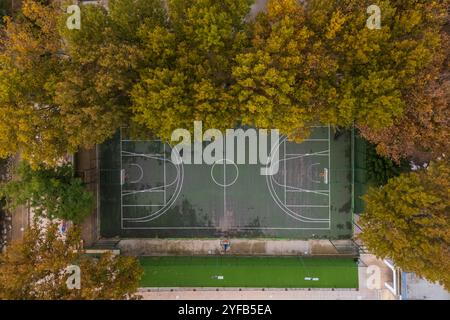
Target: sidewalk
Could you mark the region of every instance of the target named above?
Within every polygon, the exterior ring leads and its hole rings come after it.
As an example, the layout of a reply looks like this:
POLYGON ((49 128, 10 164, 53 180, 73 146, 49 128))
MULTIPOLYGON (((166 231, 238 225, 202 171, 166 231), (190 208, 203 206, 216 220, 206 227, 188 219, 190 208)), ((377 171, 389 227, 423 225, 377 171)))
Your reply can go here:
POLYGON ((372 290, 372 293, 350 290, 337 290, 333 291, 329 290, 290 290, 286 291, 281 289, 277 290, 241 290, 224 290, 222 287, 221 291, 208 290, 200 291, 187 290, 165 291, 139 292, 142 296, 144 300, 388 300, 393 298, 387 290, 372 290))

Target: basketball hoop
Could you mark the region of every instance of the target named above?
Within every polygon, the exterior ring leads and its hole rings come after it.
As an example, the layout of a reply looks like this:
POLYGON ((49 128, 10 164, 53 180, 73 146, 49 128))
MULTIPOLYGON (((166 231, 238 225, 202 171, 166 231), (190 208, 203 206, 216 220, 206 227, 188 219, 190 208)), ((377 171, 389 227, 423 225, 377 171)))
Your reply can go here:
POLYGON ((321 178, 322 177, 325 184, 328 184, 328 169, 326 168, 325 167, 322 173, 320 173, 321 178))

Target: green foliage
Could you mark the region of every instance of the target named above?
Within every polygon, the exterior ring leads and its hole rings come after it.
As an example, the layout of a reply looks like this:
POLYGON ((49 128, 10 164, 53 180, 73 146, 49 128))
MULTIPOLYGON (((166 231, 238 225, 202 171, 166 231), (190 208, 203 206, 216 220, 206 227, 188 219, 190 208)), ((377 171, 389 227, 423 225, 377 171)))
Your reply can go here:
POLYGON ((62 73, 63 79, 56 86, 55 101, 62 109, 66 126, 65 131, 70 138, 70 144, 74 146, 92 146, 103 141, 112 135, 119 127, 129 125, 131 113, 131 102, 130 93, 133 86, 139 79, 139 70, 147 64, 147 58, 142 53, 144 45, 152 45, 142 41, 139 36, 139 29, 150 30, 156 26, 164 24, 166 20, 166 14, 160 0, 113 0, 108 3, 109 11, 100 6, 90 5, 82 7, 82 26, 80 30, 68 30, 65 26, 65 15, 61 19, 59 30, 66 43, 65 52, 70 58, 70 62, 62 73))
POLYGON ((324 56, 320 57, 322 50, 313 33, 305 24, 306 15, 304 10, 297 1, 268 1, 267 13, 260 13, 251 27, 251 46, 236 57, 237 65, 233 69, 233 75, 236 80, 235 89, 239 103, 241 117, 244 124, 252 125, 265 128, 278 128, 283 133, 303 137, 307 136, 307 127, 311 122, 318 120, 313 101, 319 97, 313 95, 313 88, 318 85, 311 76, 314 72, 313 64, 318 63, 318 68, 335 68, 324 56))
POLYGON ((65 165, 52 168, 40 168, 33 170, 26 162, 21 162, 18 166, 16 171, 17 179, 4 183, 0 187, 0 194, 7 198, 8 208, 13 209, 21 205, 29 204, 34 209, 36 214, 52 218, 58 218, 72 221, 76 223, 82 222, 92 211, 94 202, 94 197, 85 187, 81 179, 74 177, 72 165, 65 165))
POLYGON ((166 25, 146 26, 138 30, 145 47, 143 51, 147 64, 141 71, 141 79, 134 87, 131 93, 133 101, 132 109, 134 122, 146 128, 161 138, 169 140, 174 129, 179 128, 191 129, 193 121, 202 120, 205 127, 223 129, 235 127, 242 115, 236 104, 232 89, 233 82, 232 71, 235 56, 242 50, 246 43, 245 26, 244 19, 250 8, 251 0, 227 0, 223 1, 207 0, 169 0, 168 5, 168 21, 166 25))
POLYGON ((193 120, 202 120, 205 128, 227 129, 240 125, 279 129, 283 133, 299 141, 308 136, 310 124, 320 122, 345 127, 356 124, 373 130, 391 126, 404 116, 408 96, 416 87, 419 74, 423 74, 433 62, 433 57, 443 43, 440 33, 446 18, 446 1, 410 0, 383 0, 378 2, 382 12, 381 30, 370 30, 366 27, 368 0, 308 0, 269 0, 267 9, 252 20, 248 15, 253 0, 112 0, 108 2, 108 10, 101 6, 82 6, 81 30, 68 30, 65 25, 67 17, 57 0, 48 5, 36 0, 24 0, 21 12, 16 18, 7 20, 0 42, 0 158, 20 152, 31 164, 55 164, 61 155, 103 142, 121 126, 131 126, 135 132, 143 132, 168 140, 175 128, 191 128, 193 120))
POLYGON ((6 19, 6 25, 0 41, 0 158, 20 152, 25 159, 35 166, 43 162, 53 165, 67 152, 74 152, 83 147, 88 148, 102 142, 110 136, 122 125, 127 125, 130 118, 130 90, 139 77, 138 69, 143 60, 139 41, 136 35, 138 30, 144 22, 150 26, 165 21, 165 15, 158 0, 113 0, 109 2, 109 13, 104 7, 88 5, 82 7, 82 28, 78 30, 68 30, 66 26, 67 16, 56 1, 49 5, 33 0, 24 0, 20 13, 15 19, 6 19))
POLYGON ((59 81, 61 71, 64 67, 65 62, 58 53, 61 49, 61 42, 56 29, 56 9, 51 6, 44 6, 32 1, 24 1, 21 11, 13 20, 10 16, 5 18, 6 24, 0 39, 0 157, 7 157, 23 151, 23 157, 31 161, 49 160, 54 161, 56 157, 71 149, 67 144, 69 136, 64 132, 64 127, 59 107, 54 102, 52 98, 55 92, 55 85, 59 81))
POLYGON ((368 183, 374 186, 381 186, 386 184, 390 178, 396 177, 402 173, 410 170, 410 167, 407 161, 402 160, 399 165, 395 163, 391 160, 378 154, 374 145, 368 144, 367 146, 366 163, 367 177, 368 183))
POLYGON ((232 70, 237 82, 237 90, 244 122, 258 126, 279 128, 284 134, 293 134, 293 138, 297 138, 296 130, 304 128, 310 123, 316 121, 347 127, 355 123, 375 128, 385 127, 393 124, 394 120, 403 117, 405 98, 416 83, 417 74, 431 63, 434 51, 441 45, 439 33, 444 21, 446 7, 444 3, 425 1, 377 1, 382 11, 382 25, 380 30, 370 30, 364 26, 368 17, 366 10, 373 1, 349 0, 310 0, 303 3, 296 0, 269 0, 267 11, 259 15, 251 29, 252 46, 244 53, 237 56, 238 66, 232 70))
POLYGON ((416 172, 404 173, 397 177, 390 179, 386 185, 378 188, 371 188, 365 197, 366 209, 359 222, 363 230, 360 237, 371 252, 381 258, 391 258, 397 266, 408 272, 413 272, 433 282, 439 280, 449 291, 450 287, 450 254, 450 200, 449 196, 450 184, 450 168, 448 160, 444 159, 433 164, 428 168, 416 172))

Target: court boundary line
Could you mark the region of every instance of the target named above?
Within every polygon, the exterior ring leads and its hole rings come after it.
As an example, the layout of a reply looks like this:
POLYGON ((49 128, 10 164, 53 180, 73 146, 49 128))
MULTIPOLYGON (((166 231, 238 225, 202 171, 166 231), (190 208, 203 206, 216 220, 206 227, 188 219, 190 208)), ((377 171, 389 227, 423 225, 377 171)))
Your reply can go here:
MULTIPOLYGON (((163 161, 164 180, 164 203, 165 207, 167 205, 167 201, 166 197, 167 189, 166 191, 167 187, 166 172, 166 161, 163 161)), ((163 150, 164 158, 165 160, 166 144, 163 145, 163 150)))
MULTIPOLYGON (((322 207, 328 207, 329 215, 328 219, 321 220, 301 221, 303 223, 327 223, 329 228, 317 227, 255 227, 241 227, 237 226, 228 228, 231 230, 331 230, 331 183, 328 183, 328 205, 322 207)), ((193 229, 206 229, 210 230, 215 229, 219 229, 219 227, 124 227, 123 207, 136 207, 149 206, 147 205, 123 205, 123 201, 122 184, 121 186, 121 230, 127 230, 131 229, 148 230, 157 229, 161 230, 180 229, 186 230, 193 229)), ((328 126, 312 126, 312 128, 328 128, 328 139, 306 139, 301 142, 323 142, 328 141, 328 148, 327 155, 323 153, 327 151, 321 151, 317 153, 298 155, 300 154, 291 155, 295 157, 284 159, 289 160, 309 156, 328 156, 328 168, 331 176, 331 128, 329 124, 328 126)), ((120 156, 121 170, 123 167, 122 160, 123 146, 123 142, 152 142, 163 141, 159 139, 151 140, 122 140, 122 128, 120 128, 120 156)), ((226 213, 227 208, 226 205, 226 186, 224 186, 224 216, 226 213)), ((152 221, 153 219, 146 221, 138 221, 126 219, 128 223, 143 223, 152 221)), ((226 163, 224 160, 224 182, 226 178, 226 163)), ((319 207, 314 205, 305 205, 305 208, 319 207)), ((166 201, 163 205, 154 205, 162 207, 167 206, 166 201)), ((166 162, 164 161, 164 175, 166 174, 165 169, 166 162)), ((144 156, 141 154, 134 154, 134 156, 144 156)), ((285 166, 285 177, 286 180, 287 171, 285 166)), ((285 200, 286 198, 286 193, 288 190, 285 187, 285 200)), ((164 192, 166 196, 166 187, 164 187, 164 192)), ((309 190, 309 192, 314 192, 317 190, 309 190)), ((289 191, 290 192, 299 192, 297 191, 289 191)), ((284 147, 286 150, 286 143, 284 147)), ((165 149, 165 143, 164 145, 164 151, 165 149)), ((278 203, 274 201, 276 205, 278 203)))
MULTIPOLYGON (((284 227, 231 227, 228 229, 233 230, 287 230, 331 230, 328 228, 314 228, 316 227, 308 228, 284 227)), ((219 228, 215 227, 127 227, 122 230, 136 229, 145 230, 158 229, 162 230, 179 229, 185 230, 194 229, 217 230, 219 228)))
POLYGON ((329 123, 328 128, 328 148, 329 152, 328 163, 328 188, 329 192, 328 193, 329 217, 329 221, 330 231, 331 229, 331 171, 331 158, 332 154, 331 145, 331 126, 329 123))
MULTIPOLYGON (((304 192, 308 193, 310 192, 320 194, 326 196, 327 193, 323 194, 314 190, 303 189, 299 187, 287 186, 281 184, 272 176, 267 176, 266 180, 268 184, 269 190, 274 201, 278 206, 281 210, 293 218, 300 221, 307 223, 328 223, 328 230, 331 230, 331 199, 330 195, 331 191, 331 183, 328 183, 328 210, 329 214, 328 219, 321 219, 317 218, 315 219, 307 217, 301 216, 289 209, 287 205, 281 201, 278 196, 273 189, 273 182, 284 189, 285 193, 287 188, 288 187, 300 190, 296 191, 289 190, 289 192, 304 192), (281 204, 277 202, 280 200, 281 204), (286 210, 282 208, 285 206, 286 210), (290 212, 286 212, 287 209, 290 212)), ((327 126, 313 126, 311 127, 324 128, 328 128, 328 150, 324 150, 316 152, 303 154, 288 154, 285 152, 283 159, 279 159, 278 162, 284 162, 284 170, 287 175, 286 165, 286 161, 290 160, 302 158, 309 156, 328 156, 328 165, 330 168, 331 156, 331 126, 329 125, 327 126)), ((284 147, 286 147, 287 137, 285 137, 278 145, 277 148, 280 149, 280 143, 284 143, 284 147)), ((323 139, 325 141, 327 140, 323 139)))
MULTIPOLYGON (((120 183, 121 191, 120 197, 121 207, 121 230, 127 229, 124 225, 124 221, 131 221, 135 223, 143 223, 151 221, 165 214, 171 208, 178 198, 182 190, 184 178, 184 168, 182 163, 176 165, 171 160, 167 159, 164 151, 163 158, 161 158, 161 154, 143 154, 127 151, 123 151, 123 147, 122 145, 123 141, 132 142, 136 142, 133 140, 122 140, 122 126, 120 129, 120 158, 121 172, 123 169, 123 157, 125 152, 127 157, 143 157, 160 161, 163 161, 164 165, 168 161, 174 164, 177 172, 177 177, 170 184, 170 186, 177 182, 177 187, 175 188, 175 192, 170 201, 172 202, 168 205, 166 200, 163 205, 146 205, 146 207, 162 207, 159 210, 144 217, 132 218, 123 218, 123 207, 142 207, 142 205, 123 205, 123 185, 120 183), (167 209, 160 212, 163 208, 167 207, 167 209)), ((135 190, 128 193, 125 196, 149 192, 149 193, 158 192, 166 192, 164 184, 163 186, 154 187, 149 189, 141 190, 135 190), (151 190, 153 189, 157 189, 162 187, 165 190, 151 190)), ((160 139, 156 139, 154 140, 140 140, 137 142, 149 142, 147 143, 159 142, 163 143, 164 149, 165 150, 166 143, 160 139)))
MULTIPOLYGON (((121 219, 121 229, 125 228, 124 227, 123 210, 123 186, 121 182, 120 183, 120 193, 121 219)), ((123 161, 122 157, 123 151, 122 142, 123 144, 122 137, 122 127, 120 127, 120 173, 123 169, 123 161)))

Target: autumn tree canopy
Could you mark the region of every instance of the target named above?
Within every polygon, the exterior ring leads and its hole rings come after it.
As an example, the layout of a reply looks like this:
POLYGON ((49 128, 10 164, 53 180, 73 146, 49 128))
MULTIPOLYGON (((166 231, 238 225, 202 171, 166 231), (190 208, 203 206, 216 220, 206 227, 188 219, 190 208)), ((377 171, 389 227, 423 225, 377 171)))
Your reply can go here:
POLYGON ((108 2, 108 10, 101 6, 93 5, 82 6, 82 26, 80 30, 68 30, 64 24, 59 28, 61 35, 66 44, 65 51, 70 58, 70 64, 62 71, 63 81, 59 82, 56 89, 55 103, 64 107, 65 126, 66 133, 71 139, 71 145, 88 147, 102 142, 113 134, 121 126, 130 126, 131 106, 131 91, 135 83, 139 82, 139 71, 148 63, 144 53, 144 44, 140 37, 140 30, 149 30, 166 22, 166 15, 160 0, 113 0, 108 2))
POLYGON ((433 282, 440 281, 449 291, 450 287, 450 229, 450 166, 447 158, 431 164, 427 169, 400 175, 391 179, 385 186, 370 189, 364 199, 366 203, 366 211, 361 215, 360 224, 363 230, 360 237, 371 252, 381 258, 390 258, 404 271, 413 272, 433 282))
POLYGON ((144 27, 138 31, 145 45, 143 52, 148 66, 141 70, 141 78, 132 90, 133 106, 133 119, 136 123, 149 129, 158 136, 169 140, 174 129, 179 128, 191 129, 194 120, 202 120, 205 127, 223 129, 234 128, 242 118, 242 109, 236 104, 233 86, 235 81, 232 75, 236 55, 248 45, 245 30, 245 18, 249 11, 252 0, 168 0, 168 24, 154 27, 144 27))
POLYGON ((232 70, 237 82, 237 92, 245 121, 256 126, 280 128, 284 133, 296 135, 298 130, 313 122, 330 123, 337 126, 349 127, 355 123, 373 128, 390 127, 396 119, 402 118, 407 101, 406 97, 417 81, 417 75, 431 64, 434 52, 441 46, 439 33, 440 27, 444 22, 445 6, 434 1, 383 1, 378 3, 382 14, 381 29, 370 30, 364 26, 368 17, 366 10, 373 1, 345 0, 311 0, 303 2, 295 0, 268 0, 267 12, 259 14, 251 28, 252 45, 237 57, 238 65, 232 70))
MULTIPOLYGON (((8 18, 0 39, 0 158, 19 152, 32 164, 43 162, 52 165, 61 154, 101 143, 121 126, 129 126, 164 139, 169 139, 174 128, 191 128, 193 120, 203 120, 205 128, 227 129, 240 125, 279 129, 299 141, 307 136, 309 124, 320 122, 348 128, 355 123, 368 131, 365 136, 375 143, 383 142, 372 131, 402 125, 402 119, 413 118, 418 107, 443 104, 439 90, 440 82, 424 87, 419 86, 423 77, 435 62, 443 42, 440 32, 446 17, 446 1, 410 0, 379 1, 382 28, 371 30, 366 27, 368 0, 325 1, 269 0, 267 9, 254 17, 249 16, 251 0, 110 0, 107 8, 91 5, 81 6, 81 29, 68 30, 65 23, 68 16, 56 1, 48 6, 37 0, 24 0, 23 8, 16 18, 8 18), (411 107, 411 91, 420 95, 411 107)), ((441 107, 438 113, 428 111, 408 128, 408 132, 420 132, 417 128, 425 122, 431 126, 445 117, 441 107)), ((387 141, 380 148, 387 150, 395 145, 387 141)))
POLYGON ((416 85, 406 96, 406 106, 404 116, 395 121, 393 125, 385 128, 372 128, 363 125, 359 126, 361 135, 366 139, 377 145, 377 152, 398 162, 403 158, 413 160, 417 162, 426 162, 446 154, 450 148, 450 40, 450 35, 444 32, 441 34, 443 47, 437 51, 433 57, 433 63, 420 74, 416 85))
POLYGON ((5 18, 6 26, 1 30, 0 47, 0 157, 6 157, 20 151, 24 157, 32 161, 53 160, 58 156, 69 150, 74 150, 67 141, 70 137, 65 134, 64 123, 60 108, 54 101, 56 86, 61 79, 61 73, 64 69, 66 61, 61 54, 61 44, 57 29, 56 9, 52 6, 46 6, 30 1, 25 1, 21 11, 14 20, 10 17, 5 18))
POLYGON ((65 236, 58 233, 58 225, 50 224, 46 229, 33 225, 26 230, 23 241, 13 243, 6 252, 0 255, 0 299, 23 300, 60 300, 127 299, 134 298, 143 272, 137 259, 132 257, 116 256, 109 253, 102 254, 98 259, 85 255, 80 246, 80 230, 70 228, 65 236), (74 264, 80 268, 80 289, 68 287, 66 282, 71 274, 66 268, 74 264))
POLYGON ((66 152, 75 152, 81 147, 89 147, 102 142, 116 131, 119 126, 128 124, 130 112, 130 92, 132 85, 138 78, 138 64, 143 61, 136 33, 144 19, 150 26, 152 21, 163 21, 165 16, 162 10, 157 10, 157 5, 161 6, 160 1, 111 0, 109 4, 109 12, 104 7, 88 5, 82 7, 82 29, 69 30, 66 26, 67 16, 56 0, 49 5, 33 0, 25 0, 21 10, 15 19, 7 18, 0 40, 0 158, 20 152, 32 165, 43 163, 54 165, 57 159, 66 152))

